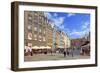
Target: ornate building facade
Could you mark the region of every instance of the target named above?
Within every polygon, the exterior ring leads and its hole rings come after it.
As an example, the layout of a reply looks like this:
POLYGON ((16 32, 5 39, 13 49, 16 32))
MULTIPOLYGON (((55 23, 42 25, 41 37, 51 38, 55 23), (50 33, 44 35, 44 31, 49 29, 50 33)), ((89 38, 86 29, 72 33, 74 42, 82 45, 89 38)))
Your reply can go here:
POLYGON ((24 40, 25 50, 27 45, 29 47, 32 49, 51 49, 51 50, 55 48, 67 48, 71 46, 71 43, 69 38, 65 33, 61 31, 55 30, 55 27, 52 27, 52 21, 50 21, 47 17, 46 15, 45 17, 45 12, 37 11, 24 11, 24 40))
POLYGON ((24 32, 24 36, 25 44, 27 47, 29 42, 30 44, 31 42, 32 46, 47 46, 46 43, 47 43, 46 32, 47 24, 47 20, 44 16, 44 13, 42 12, 34 12, 36 11, 33 12, 25 11, 25 19, 24 32))

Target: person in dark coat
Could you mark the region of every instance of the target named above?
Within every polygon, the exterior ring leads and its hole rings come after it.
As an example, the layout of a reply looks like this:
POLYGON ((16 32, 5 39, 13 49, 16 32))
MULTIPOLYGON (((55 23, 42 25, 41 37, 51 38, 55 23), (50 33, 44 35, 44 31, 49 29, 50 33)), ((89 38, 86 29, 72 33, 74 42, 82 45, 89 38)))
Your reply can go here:
POLYGON ((67 47, 67 55, 69 55, 69 51, 67 47))
POLYGON ((74 57, 74 48, 72 48, 71 51, 72 57, 74 57))
POLYGON ((66 51, 64 51, 63 55, 64 53, 64 57, 66 57, 66 51))

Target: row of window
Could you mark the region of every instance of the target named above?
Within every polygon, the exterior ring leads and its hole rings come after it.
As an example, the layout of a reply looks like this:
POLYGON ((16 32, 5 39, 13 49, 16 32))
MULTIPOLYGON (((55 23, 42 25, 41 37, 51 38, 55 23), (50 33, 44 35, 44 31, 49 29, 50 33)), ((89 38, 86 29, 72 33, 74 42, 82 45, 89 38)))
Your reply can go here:
MULTIPOLYGON (((32 31, 32 16, 30 14, 28 17, 29 21, 27 22, 29 22, 28 29, 30 31, 32 31)), ((38 27, 34 27, 34 31, 38 31, 38 27)), ((42 31, 40 28, 39 30, 40 34, 42 31)), ((43 33, 45 34, 45 30, 43 33)))
MULTIPOLYGON (((45 29, 44 31, 42 31, 42 29, 37 30, 39 29, 38 28, 36 25, 34 28, 34 31, 40 31, 38 32, 41 33, 43 32, 43 34, 47 34, 46 33, 45 29)), ((32 31, 32 25, 28 25, 28 30, 31 31, 32 31)))
POLYGON ((34 22, 37 22, 38 19, 38 22, 46 22, 47 24, 47 19, 43 17, 39 16, 34 16, 34 17, 32 20, 32 15, 28 15, 28 19, 29 21, 34 20, 34 22))
POLYGON ((34 16, 35 18, 32 17, 32 15, 30 14, 28 15, 28 27, 27 28, 28 28, 28 40, 32 40, 32 35, 35 38, 33 40, 38 40, 38 41, 46 41, 46 38, 43 36, 40 35, 38 37, 36 34, 33 35, 32 33, 32 30, 33 30, 38 33, 39 32, 39 33, 43 33, 43 35, 45 35, 46 34, 46 30, 43 28, 43 30, 42 29, 38 29, 38 26, 34 26, 34 27, 32 27, 33 22, 34 22, 34 24, 38 25, 37 24, 40 24, 42 23, 45 24, 44 22, 46 22, 47 23, 47 20, 45 19, 45 17, 42 16, 38 16, 38 13, 37 12, 36 13, 34 12, 34 16), (39 38, 37 39, 37 37, 39 38), (39 17, 39 20, 38 20, 39 17), (43 21, 45 21, 43 22, 43 21), (33 20, 34 20, 34 21, 33 20), (38 21, 37 20, 38 20, 38 21))
MULTIPOLYGON (((41 35, 37 36, 36 34, 34 34, 34 40, 38 40, 37 39, 38 36, 39 37, 39 41, 46 41, 46 39, 43 35, 43 38, 41 35)), ((30 32, 28 32, 28 40, 32 40, 32 33, 30 32)))
MULTIPOLYGON (((37 22, 38 19, 38 24, 40 22, 44 22, 48 24, 52 24, 52 22, 46 18, 42 16, 35 16, 38 14, 36 13, 35 12, 34 17, 34 22, 37 22)), ((32 15, 28 15, 28 20, 31 21, 33 20, 32 17, 32 15)))

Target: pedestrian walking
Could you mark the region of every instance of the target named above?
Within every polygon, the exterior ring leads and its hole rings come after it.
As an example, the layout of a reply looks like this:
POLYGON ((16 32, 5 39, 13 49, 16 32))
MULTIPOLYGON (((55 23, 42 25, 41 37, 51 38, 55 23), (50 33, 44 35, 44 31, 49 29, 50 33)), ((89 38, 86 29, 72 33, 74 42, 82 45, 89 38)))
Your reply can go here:
POLYGON ((66 51, 64 51, 63 55, 64 53, 64 57, 66 57, 66 51))
POLYGON ((67 55, 69 55, 69 51, 67 47, 67 55))
POLYGON ((33 56, 33 53, 31 45, 30 47, 29 45, 28 50, 31 56, 33 56))
POLYGON ((67 55, 69 55, 69 51, 67 51, 67 55))
POLYGON ((71 52, 72 57, 73 57, 74 47, 73 49, 72 47, 71 52))
POLYGON ((52 56, 52 49, 50 52, 52 56))

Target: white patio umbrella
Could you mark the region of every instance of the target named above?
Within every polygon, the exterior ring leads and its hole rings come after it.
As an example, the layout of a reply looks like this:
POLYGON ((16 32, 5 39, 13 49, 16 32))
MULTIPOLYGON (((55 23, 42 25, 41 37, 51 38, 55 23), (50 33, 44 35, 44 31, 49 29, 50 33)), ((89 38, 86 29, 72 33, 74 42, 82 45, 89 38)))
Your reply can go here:
POLYGON ((48 49, 51 49, 51 47, 49 46, 45 47, 48 49))
POLYGON ((32 49, 39 49, 41 47, 35 46, 33 46, 32 49))
POLYGON ((40 46, 40 49, 45 49, 47 47, 43 46, 40 46))

